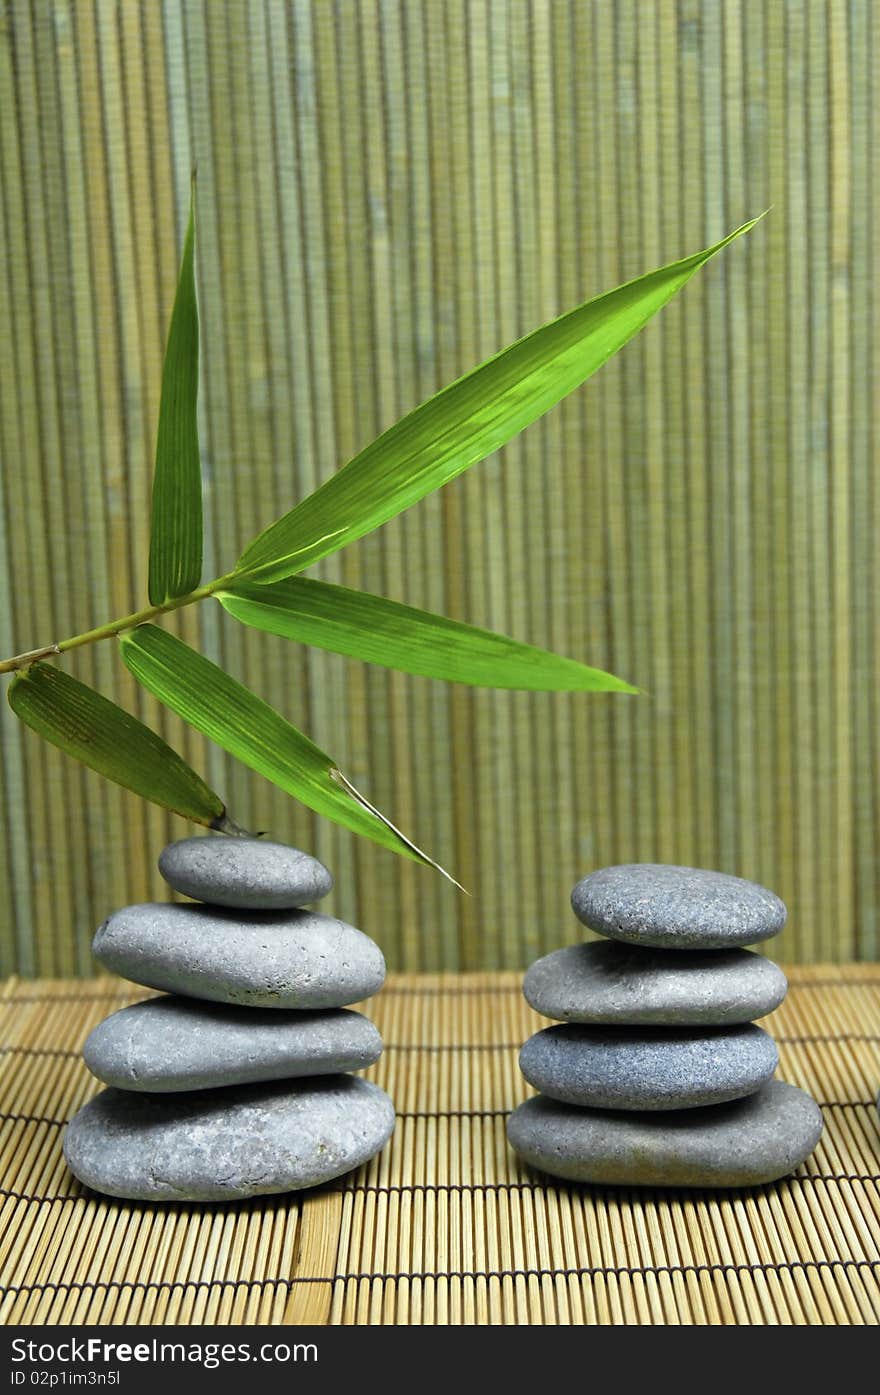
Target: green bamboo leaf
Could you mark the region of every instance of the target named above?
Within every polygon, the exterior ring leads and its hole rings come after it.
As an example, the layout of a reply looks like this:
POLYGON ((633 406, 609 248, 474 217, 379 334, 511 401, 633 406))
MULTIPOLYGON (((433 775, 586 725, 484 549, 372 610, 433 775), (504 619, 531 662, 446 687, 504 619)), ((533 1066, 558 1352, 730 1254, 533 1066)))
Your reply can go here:
POLYGON ((526 336, 429 399, 376 439, 318 489, 252 541, 240 557, 236 571, 264 584, 293 575, 377 528, 506 443, 580 385, 628 341, 714 255, 756 224, 753 219, 710 248, 609 291, 526 336))
POLYGON ((212 741, 315 811, 393 851, 443 870, 361 796, 322 750, 264 701, 174 635, 146 623, 119 636, 124 663, 143 686, 212 741))
POLYGON ((199 325, 194 272, 195 196, 193 181, 189 218, 163 368, 152 501, 152 523, 149 565, 149 601, 155 606, 189 593, 199 585, 202 570, 203 522, 201 471, 197 418, 199 362, 199 325))
POLYGON ((16 676, 6 693, 14 714, 42 737, 93 770, 146 799, 207 827, 229 828, 222 801, 163 739, 149 728, 102 695, 52 664, 38 663, 16 676))
POLYGON ((267 632, 354 658, 430 678, 490 687, 537 691, 612 691, 633 693, 639 691, 612 675, 504 636, 385 599, 381 597, 306 578, 296 577, 269 585, 245 581, 233 583, 216 594, 225 609, 239 621, 267 632))

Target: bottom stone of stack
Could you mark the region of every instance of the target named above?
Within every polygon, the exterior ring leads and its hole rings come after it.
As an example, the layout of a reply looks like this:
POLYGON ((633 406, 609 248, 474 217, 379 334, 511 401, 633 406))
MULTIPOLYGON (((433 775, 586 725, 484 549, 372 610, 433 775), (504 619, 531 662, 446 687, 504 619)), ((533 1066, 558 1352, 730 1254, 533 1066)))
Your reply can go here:
POLYGON ((799 1088, 773 1079, 756 1093, 733 1102, 670 1112, 626 1112, 577 1107, 539 1096, 527 1100, 510 1115, 507 1128, 510 1145, 525 1162, 542 1171, 573 1181, 632 1186, 742 1188, 772 1182, 789 1174, 812 1153, 824 1129, 821 1111, 813 1099, 799 1088))
POLYGON ((394 1130, 395 1114, 391 1099, 376 1085, 359 1078, 343 1075, 168 1095, 151 1095, 109 1088, 87 1103, 68 1124, 64 1141, 65 1159, 78 1180, 97 1191, 128 1200, 171 1201, 227 1201, 321 1185, 361 1165, 382 1149, 394 1130))

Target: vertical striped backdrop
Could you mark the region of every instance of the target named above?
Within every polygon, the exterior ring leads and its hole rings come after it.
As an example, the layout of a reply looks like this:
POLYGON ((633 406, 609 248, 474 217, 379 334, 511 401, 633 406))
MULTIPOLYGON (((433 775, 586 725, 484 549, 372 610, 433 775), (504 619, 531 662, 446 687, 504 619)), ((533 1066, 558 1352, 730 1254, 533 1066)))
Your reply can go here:
MULTIPOLYGON (((877 956, 880 724, 876 619, 878 252, 873 201, 880 184, 880 10, 868 0, 73 0, 2 0, 0 15, 0 647, 4 656, 79 631, 145 603, 151 467, 163 351, 193 163, 199 165, 199 285, 203 325, 202 429, 210 574, 228 567, 248 540, 411 406, 494 350, 584 297, 704 245, 770 205, 770 217, 708 270, 592 383, 499 455, 323 567, 320 574, 544 644, 635 680, 649 697, 542 696, 471 691, 368 668, 241 629, 212 602, 179 617, 180 632, 273 703, 336 757, 358 786, 461 878, 472 895, 322 822, 185 730, 134 689, 110 643, 70 655, 69 669, 156 724, 227 798, 237 821, 315 850, 336 872, 335 911, 372 933, 401 968, 516 965, 577 935, 567 892, 586 870, 625 859, 676 861, 736 871, 778 889, 792 909, 779 954, 806 960, 877 956)), ((163 842, 187 828, 83 771, 20 727, 3 707, 0 911, 4 972, 89 973, 89 932, 112 907, 164 893, 154 866, 163 842)))

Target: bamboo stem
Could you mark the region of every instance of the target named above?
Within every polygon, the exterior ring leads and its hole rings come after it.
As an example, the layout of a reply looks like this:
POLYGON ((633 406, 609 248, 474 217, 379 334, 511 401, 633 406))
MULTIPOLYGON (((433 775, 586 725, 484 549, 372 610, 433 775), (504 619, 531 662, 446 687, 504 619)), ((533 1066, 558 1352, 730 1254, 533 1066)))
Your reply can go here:
POLYGON ((231 580, 235 573, 229 573, 186 594, 157 605, 147 607, 103 625, 41 648, 34 649, 0 661, 0 673, 11 672, 29 667, 40 659, 61 654, 70 650, 111 638, 160 616, 198 602, 213 595, 231 580))

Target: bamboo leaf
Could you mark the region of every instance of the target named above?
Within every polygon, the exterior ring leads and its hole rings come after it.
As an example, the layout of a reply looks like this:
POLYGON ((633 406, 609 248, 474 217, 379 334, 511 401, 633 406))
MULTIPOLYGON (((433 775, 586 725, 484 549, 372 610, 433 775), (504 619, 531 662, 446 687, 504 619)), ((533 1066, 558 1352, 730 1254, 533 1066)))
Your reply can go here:
POLYGON ((193 183, 189 218, 164 362, 152 498, 152 523, 149 565, 149 601, 155 606, 189 593, 198 586, 202 572, 203 522, 201 471, 197 418, 199 359, 199 325, 194 270, 195 200, 193 183))
POLYGON ((252 541, 239 559, 237 571, 261 583, 272 583, 294 574, 377 528, 506 443, 580 385, 628 341, 714 255, 758 222, 753 219, 712 247, 603 294, 526 336, 429 399, 377 438, 318 489, 252 541))
POLYGON ((612 691, 633 693, 639 691, 612 675, 510 638, 385 599, 381 597, 306 578, 294 577, 267 586, 242 580, 216 593, 224 608, 239 621, 268 632, 354 658, 430 678, 489 687, 539 691, 612 691))
POLYGON ((402 855, 439 867, 412 843, 349 786, 330 757, 263 700, 175 636, 146 623, 119 636, 123 660, 131 672, 154 695, 212 741, 318 813, 402 855))
POLYGON ((142 797, 208 827, 228 828, 223 802, 159 735, 92 688, 51 664, 38 663, 16 676, 6 693, 13 712, 36 733, 92 769, 142 797))

